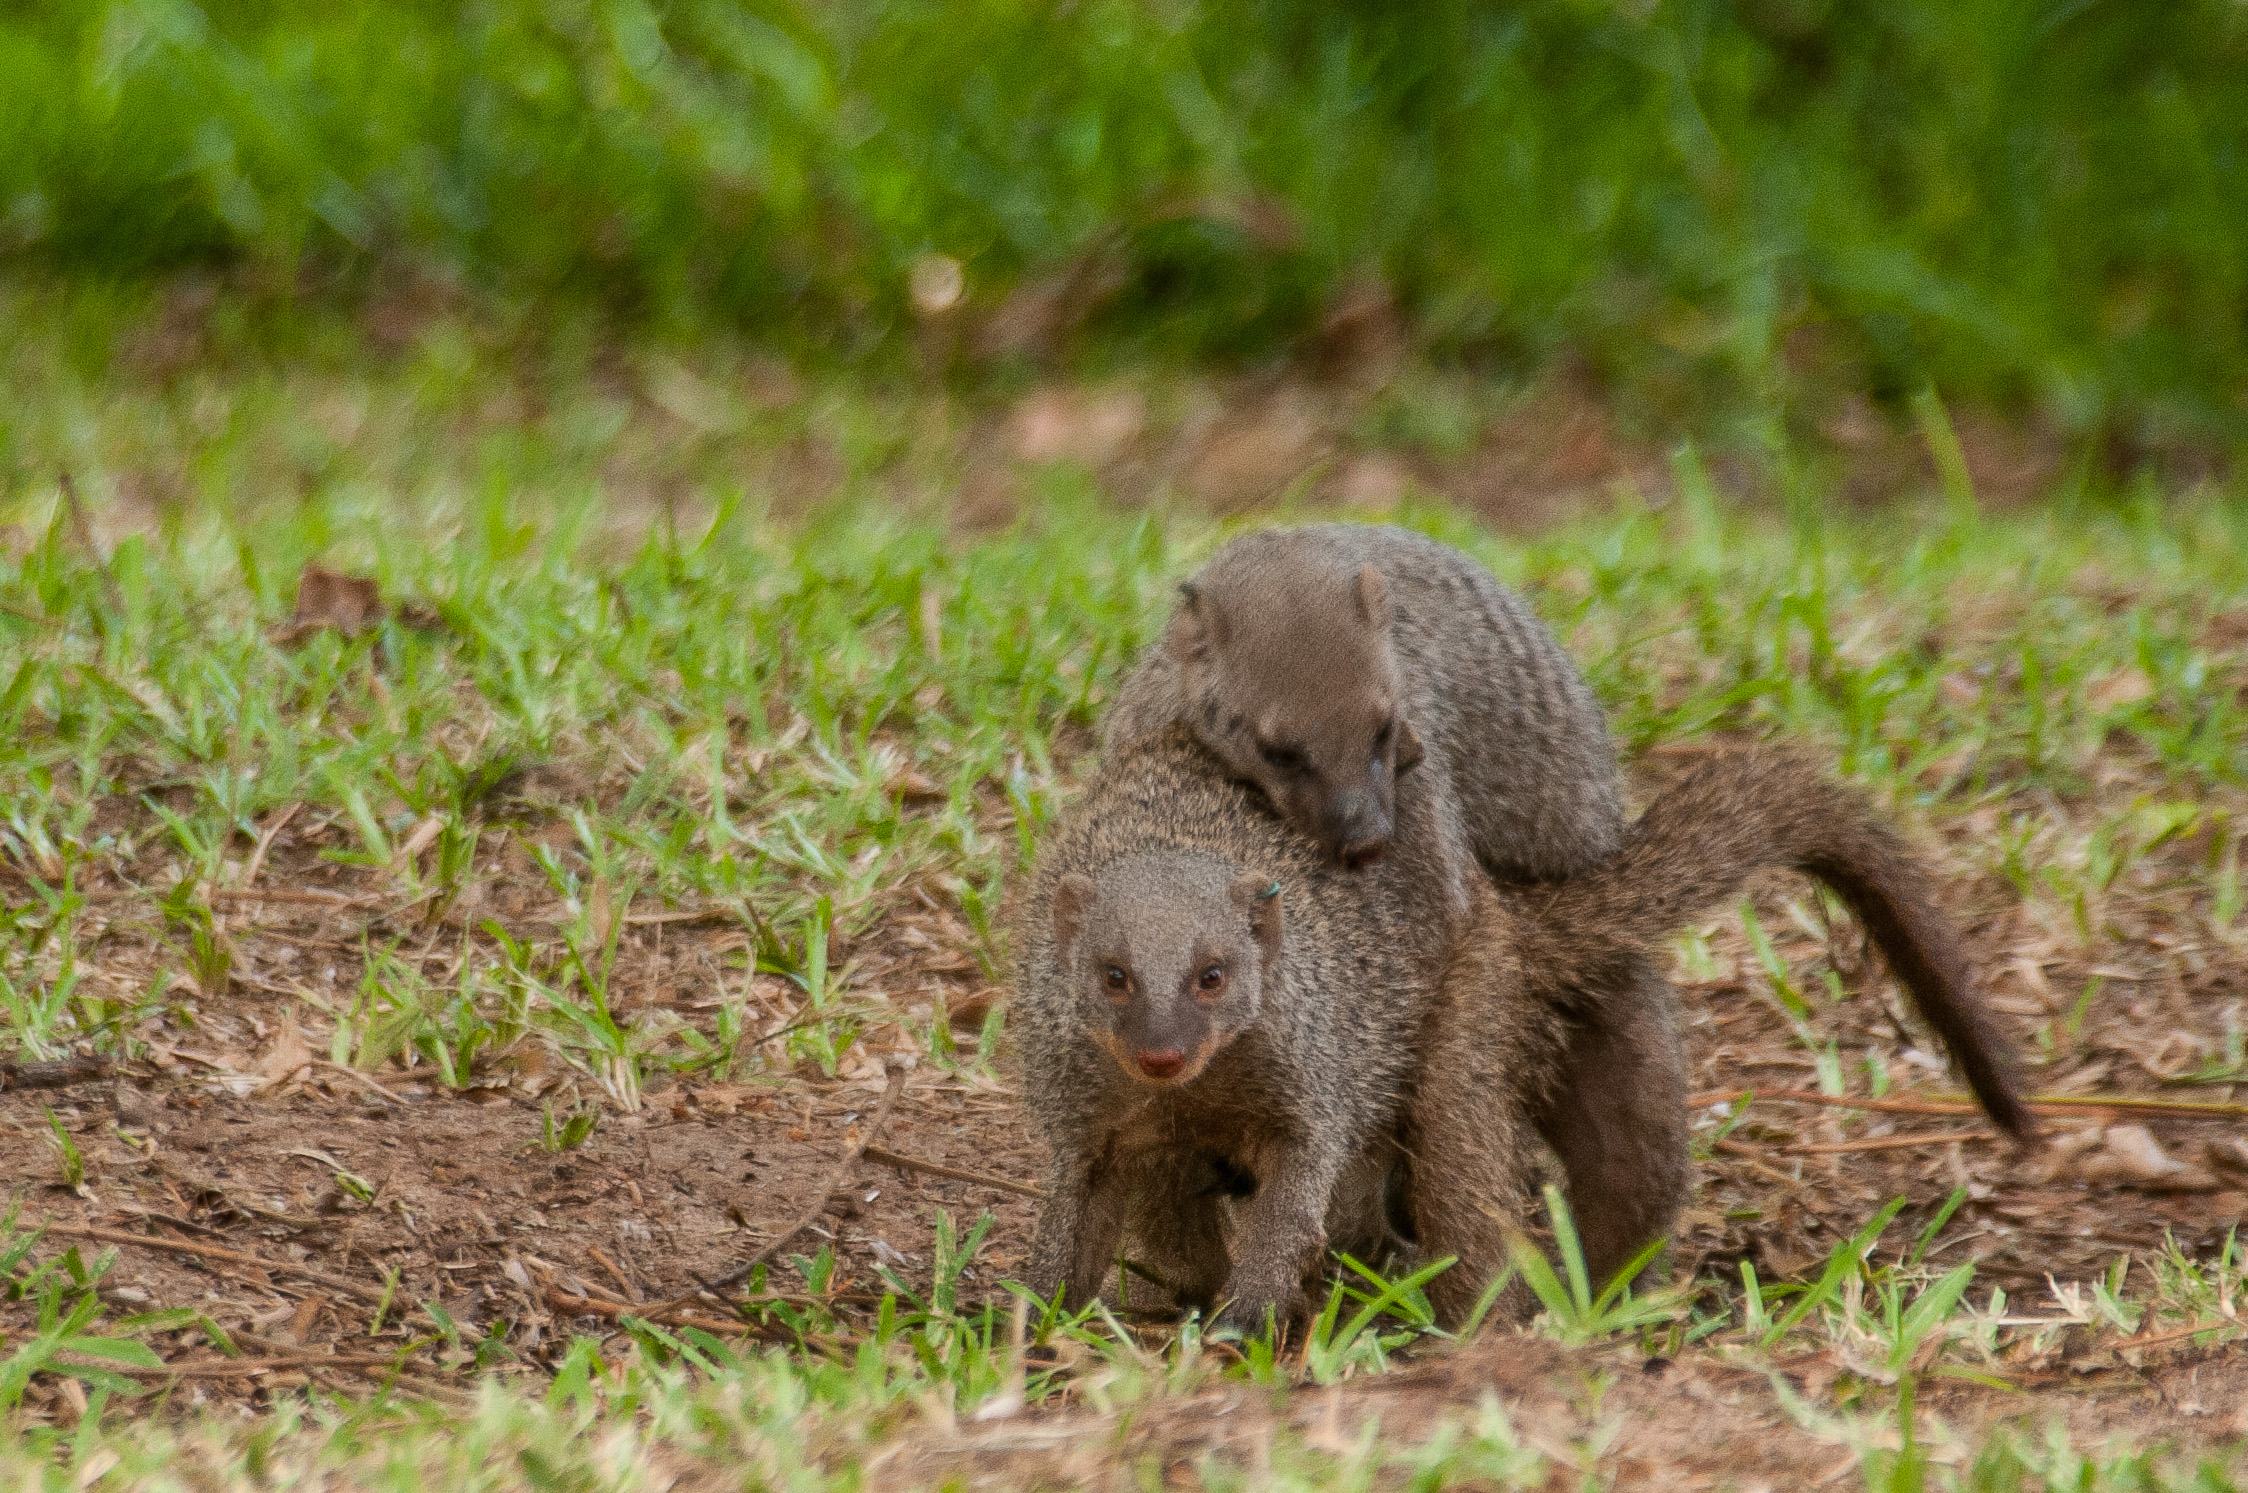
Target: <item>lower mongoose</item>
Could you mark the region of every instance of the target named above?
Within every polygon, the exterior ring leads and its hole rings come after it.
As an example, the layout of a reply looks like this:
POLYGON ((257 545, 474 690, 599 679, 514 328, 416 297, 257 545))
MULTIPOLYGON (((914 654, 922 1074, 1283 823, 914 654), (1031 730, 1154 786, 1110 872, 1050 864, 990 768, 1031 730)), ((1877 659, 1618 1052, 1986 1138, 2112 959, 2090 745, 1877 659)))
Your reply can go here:
MULTIPOLYGON (((1354 875, 1317 850, 1181 727, 1122 745, 1044 838, 1016 928, 1017 981, 1029 1109, 1054 1151, 1028 1280, 1077 1304, 1098 1295, 1124 1241, 1182 1305, 1223 1306, 1220 1324, 1247 1328, 1295 1314, 1330 1245, 1364 1252, 1385 1235, 1380 1201, 1393 1180, 1424 1249, 1483 1243, 1475 1221, 1447 1216, 1435 1159, 1457 1152, 1470 1175, 1492 1177, 1488 1206, 1510 1207, 1520 1171, 1513 1152, 1569 1087, 1600 1081, 1565 1064, 1573 1025, 1589 1019, 1657 1049, 1645 1062, 1682 1070, 1667 983, 1619 984, 1614 967, 1520 968, 1574 950, 1583 919, 1605 913, 1617 948, 1635 950, 1644 930, 1738 881, 1773 845, 1652 809, 1633 845, 1654 844, 1592 879, 1504 894, 1474 879, 1475 921, 1441 977, 1402 931, 1423 913, 1402 870, 1380 863, 1354 875), (1464 1097, 1460 1128, 1446 1128, 1445 1084, 1496 1072, 1503 1093, 1464 1097), (1471 1139, 1484 1116, 1502 1128, 1480 1152, 1471 1139), (1699 862, 1670 847, 1681 839, 1707 846, 1699 862), (1674 871, 1701 878, 1691 887, 1656 882, 1674 871)), ((1882 915, 1918 893, 1917 882, 1891 883, 1886 862, 1864 872, 1846 834, 1830 881, 1858 906, 1925 1010, 1962 1050, 1963 1065, 2003 1124, 2012 1110, 2000 1043, 1974 1010, 1939 916, 1919 905, 1882 915), (1936 954, 1891 944, 1932 937, 1936 954)), ((1594 1193, 1668 1199, 1652 1210, 1627 1204, 1622 1234, 1667 1226, 1683 1173, 1682 1092, 1599 1104, 1652 1142, 1574 1169, 1570 1193, 1587 1219, 1605 1217, 1594 1193)), ((1450 1189, 1454 1210, 1479 1210, 1478 1194, 1450 1189)))

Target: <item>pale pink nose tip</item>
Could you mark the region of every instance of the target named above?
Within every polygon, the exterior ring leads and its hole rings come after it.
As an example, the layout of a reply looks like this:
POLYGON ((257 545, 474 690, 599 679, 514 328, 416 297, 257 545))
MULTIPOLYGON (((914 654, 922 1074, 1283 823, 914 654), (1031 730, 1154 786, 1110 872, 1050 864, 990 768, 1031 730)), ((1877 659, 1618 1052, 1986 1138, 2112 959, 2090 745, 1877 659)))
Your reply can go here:
POLYGON ((1162 1050, 1141 1050, 1137 1056, 1137 1062, 1142 1072, 1151 1079, 1166 1080, 1176 1077, 1184 1069, 1186 1062, 1185 1054, 1175 1049, 1162 1050))

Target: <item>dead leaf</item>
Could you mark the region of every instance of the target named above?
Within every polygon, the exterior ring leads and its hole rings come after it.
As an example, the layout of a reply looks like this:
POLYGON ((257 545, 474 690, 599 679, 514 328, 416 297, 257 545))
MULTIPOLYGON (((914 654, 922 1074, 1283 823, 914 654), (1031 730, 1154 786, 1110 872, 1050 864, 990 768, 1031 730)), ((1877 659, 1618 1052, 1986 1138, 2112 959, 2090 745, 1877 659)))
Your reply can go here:
POLYGON ((941 801, 949 797, 948 791, 940 784, 918 769, 908 767, 892 779, 892 788, 906 803, 941 801))
POLYGON ((1355 456, 1344 465, 1329 486, 1329 495, 1338 503, 1351 507, 1384 510, 1397 506, 1414 483, 1411 471, 1393 458, 1379 454, 1355 456))
POLYGON ((2086 1181, 2136 1187, 2151 1192, 2209 1192, 2219 1190, 2220 1182, 2204 1168, 2169 1157, 2145 1125, 2112 1125, 2105 1128, 2101 1148, 2084 1156, 2077 1168, 2086 1181))
POLYGON ((261 1090, 272 1089, 285 1083, 308 1067, 315 1057, 303 1038, 292 1011, 284 1014, 281 1023, 258 1060, 254 1070, 264 1081, 260 1086, 261 1090))
POLYGON ((316 1320, 320 1312, 328 1303, 328 1295, 316 1294, 307 1295, 297 1306, 285 1331, 288 1338, 301 1345, 310 1343, 316 1320))
POLYGON ((984 990, 970 996, 956 1005, 948 1006, 948 1024, 956 1031, 980 1032, 991 1011, 1000 1001, 1003 992, 996 990, 984 990))
POLYGON ((1258 407, 1234 412, 1221 419, 1203 439, 1185 474, 1187 488, 1199 499, 1221 512, 1236 511, 1276 497, 1283 488, 1318 459, 1323 430, 1316 414, 1305 401, 1283 393, 1258 407))
POLYGON ((2207 1142, 2204 1153, 2206 1163, 2216 1170, 2236 1178, 2248 1177, 2248 1138, 2229 1136, 2207 1142))
POLYGON ((1010 440, 1016 459, 1032 463, 1069 461, 1092 467, 1103 467, 1121 455, 1142 430, 1146 417, 1145 399, 1135 391, 1095 391, 1047 388, 1035 391, 1020 402, 1011 421, 1010 440))
POLYGON ((375 580, 347 576, 308 562, 300 575, 294 618, 277 641, 294 642, 324 628, 334 628, 350 638, 379 623, 387 615, 375 580))
POLYGON ((920 256, 911 266, 908 279, 909 294, 916 312, 924 317, 933 317, 950 310, 960 302, 965 290, 964 270, 959 261, 949 256, 931 253, 920 256))
POLYGON ((421 819, 395 851, 391 869, 393 876, 402 875, 439 836, 445 824, 443 816, 433 813, 421 819))
POLYGON ((2087 691, 2087 702, 2100 712, 2108 712, 2145 699, 2154 693, 2154 685, 2147 675, 2135 666, 2127 666, 2110 673, 2091 684, 2087 691))

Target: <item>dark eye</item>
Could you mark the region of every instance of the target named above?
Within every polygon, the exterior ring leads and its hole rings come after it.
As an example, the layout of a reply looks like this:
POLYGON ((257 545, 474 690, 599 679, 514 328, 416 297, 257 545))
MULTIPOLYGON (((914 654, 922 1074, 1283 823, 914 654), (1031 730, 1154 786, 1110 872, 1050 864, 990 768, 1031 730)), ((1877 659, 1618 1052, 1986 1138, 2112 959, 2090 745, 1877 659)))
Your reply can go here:
POLYGON ((1113 993, 1123 993, 1128 991, 1130 983, 1128 975, 1121 967, 1109 965, 1104 972, 1104 982, 1108 990, 1113 993))
POLYGON ((1374 735, 1374 746, 1377 753, 1386 752, 1393 734, 1394 720, 1383 722, 1374 735))
POLYGON ((1260 756, 1267 766, 1278 772, 1289 774, 1298 774, 1306 770, 1307 762, 1305 756, 1300 750, 1288 747, 1271 745, 1259 745, 1260 756))
POLYGON ((1214 964, 1202 970, 1198 979, 1199 988, 1206 992, 1213 992, 1222 987, 1225 982, 1225 973, 1222 966, 1214 964))

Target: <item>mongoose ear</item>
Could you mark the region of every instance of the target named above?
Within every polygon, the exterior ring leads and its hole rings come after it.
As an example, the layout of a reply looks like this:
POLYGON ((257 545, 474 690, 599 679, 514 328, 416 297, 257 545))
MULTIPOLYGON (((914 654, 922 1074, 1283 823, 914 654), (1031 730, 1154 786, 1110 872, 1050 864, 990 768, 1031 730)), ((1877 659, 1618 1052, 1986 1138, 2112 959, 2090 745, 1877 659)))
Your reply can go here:
POLYGON ((1054 934, 1059 954, 1065 963, 1069 958, 1075 942, 1082 931, 1086 915, 1097 898, 1097 888, 1089 877, 1075 872, 1062 877, 1056 885, 1053 904, 1054 934))
POLYGON ((1395 723, 1397 745, 1396 770, 1403 771, 1420 762, 1424 755, 1423 744, 1409 722, 1399 718, 1395 723))
POLYGON ((1282 943, 1283 921, 1280 882, 1263 874, 1251 872, 1237 878, 1229 888, 1231 898, 1247 917, 1252 931, 1260 946, 1265 964, 1269 967, 1278 960, 1282 943))
POLYGON ((1379 571, 1372 563, 1361 566, 1356 579, 1356 597, 1361 620, 1375 630, 1386 631, 1391 621, 1385 584, 1379 571))
POLYGON ((1198 591, 1192 582, 1183 582, 1180 587, 1182 600, 1167 629, 1165 641, 1166 648, 1173 658, 1182 663, 1202 662, 1224 645, 1226 630, 1222 613, 1198 591))

